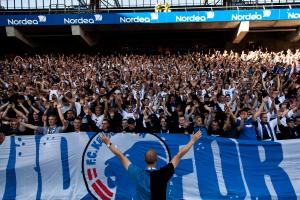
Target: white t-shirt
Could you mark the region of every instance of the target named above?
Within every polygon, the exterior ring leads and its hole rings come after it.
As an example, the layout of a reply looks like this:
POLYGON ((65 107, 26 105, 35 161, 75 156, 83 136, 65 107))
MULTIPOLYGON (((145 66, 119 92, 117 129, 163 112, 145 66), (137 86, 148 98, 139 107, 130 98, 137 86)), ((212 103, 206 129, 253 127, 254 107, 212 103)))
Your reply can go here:
POLYGON ((224 96, 229 95, 230 95, 230 98, 232 98, 235 90, 235 88, 232 88, 228 89, 222 89, 222 93, 224 96))
POLYGON ((134 114, 134 112, 130 112, 132 113, 123 110, 121 114, 123 118, 127 119, 131 118, 135 119, 134 114))
POLYGON ((95 122, 97 127, 101 129, 102 127, 102 123, 104 119, 104 114, 101 115, 97 117, 95 114, 92 114, 92 115, 91 119, 95 122))
POLYGON ((58 91, 59 90, 50 90, 49 93, 49 98, 50 102, 52 99, 52 95, 54 95, 58 98, 59 98, 58 91))
POLYGON ((79 116, 81 112, 81 104, 79 102, 75 102, 75 107, 77 116, 79 116))
POLYGON ((65 105, 61 107, 62 114, 63 113, 64 113, 70 110, 72 110, 72 106, 73 108, 72 104, 68 104, 70 105, 65 105))

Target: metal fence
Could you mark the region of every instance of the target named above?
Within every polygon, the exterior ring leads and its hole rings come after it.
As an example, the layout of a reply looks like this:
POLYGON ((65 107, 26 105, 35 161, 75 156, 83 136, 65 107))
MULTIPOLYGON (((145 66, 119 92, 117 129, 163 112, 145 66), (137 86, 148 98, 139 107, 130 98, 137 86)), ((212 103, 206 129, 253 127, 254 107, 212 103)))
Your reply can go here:
POLYGON ((24 12, 28 11, 32 12, 36 11, 63 12, 83 12, 110 11, 116 10, 120 11, 124 10, 128 11, 129 10, 133 11, 144 10, 154 10, 155 5, 159 3, 163 4, 168 3, 170 4, 172 10, 185 10, 190 9, 210 7, 224 9, 237 6, 246 7, 255 7, 266 6, 270 7, 281 6, 296 5, 300 4, 300 0, 0 0, 0 12, 24 12))

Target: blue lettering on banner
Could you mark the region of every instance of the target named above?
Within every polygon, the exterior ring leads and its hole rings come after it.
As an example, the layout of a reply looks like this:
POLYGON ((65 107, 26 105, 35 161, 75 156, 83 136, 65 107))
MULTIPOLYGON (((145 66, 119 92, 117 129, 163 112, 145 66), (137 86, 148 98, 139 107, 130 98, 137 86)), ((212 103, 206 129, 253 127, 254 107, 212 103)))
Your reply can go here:
POLYGON ((12 136, 10 138, 10 151, 9 158, 6 171, 6 180, 5 191, 3 197, 3 199, 15 199, 16 197, 16 175, 15 171, 16 157, 16 148, 17 146, 15 142, 15 138, 16 137, 12 136))
POLYGON ((204 138, 194 145, 195 157, 198 180, 198 185, 200 192, 201 197, 204 199, 227 199, 234 198, 245 199, 246 193, 242 178, 241 173, 238 157, 238 153, 234 142, 228 139, 222 140, 222 145, 219 145, 214 139, 207 137, 209 138, 204 138), (221 168, 216 168, 216 160, 221 166, 221 168), (216 171, 216 169, 222 169, 222 171, 216 171), (222 183, 223 185, 218 184, 222 183))
POLYGON ((287 174, 279 165, 283 160, 283 152, 280 144, 276 143, 265 143, 263 141, 261 146, 255 145, 240 145, 239 147, 244 170, 245 178, 251 194, 251 197, 255 198, 270 199, 275 199, 271 195, 265 181, 266 176, 270 178, 274 189, 277 194, 272 194, 278 197, 278 199, 284 199, 288 197, 289 200, 297 199, 294 189, 287 174), (264 155, 263 152, 260 156, 258 148, 260 147, 264 149, 264 155), (249 155, 251 155, 251 159, 248 159, 249 155), (280 176, 280 181, 276 180, 280 176))
POLYGON ((35 170, 37 174, 38 178, 38 183, 37 185, 38 189, 37 187, 36 200, 37 200, 41 199, 42 189, 42 179, 39 160, 40 154, 40 150, 39 152, 40 147, 41 135, 36 135, 35 137, 36 153, 36 165, 35 170))
POLYGON ((70 173, 69 169, 68 154, 68 143, 65 137, 63 137, 62 136, 60 145, 61 151, 61 161, 62 165, 63 179, 63 188, 64 190, 69 188, 70 186, 70 173))
POLYGON ((101 148, 102 142, 99 136, 98 135, 95 141, 92 141, 94 142, 90 145, 97 150, 99 150, 100 146, 101 148))

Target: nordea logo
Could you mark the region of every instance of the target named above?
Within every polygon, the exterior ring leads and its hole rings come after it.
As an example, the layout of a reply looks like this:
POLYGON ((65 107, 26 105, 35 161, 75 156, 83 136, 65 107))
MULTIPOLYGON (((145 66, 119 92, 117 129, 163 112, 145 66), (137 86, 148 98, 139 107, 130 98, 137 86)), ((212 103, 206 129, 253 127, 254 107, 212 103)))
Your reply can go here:
POLYGON ((288 12, 288 19, 300 19, 300 13, 296 13, 292 12, 293 13, 288 12))
POLYGON ((38 19, 26 19, 28 18, 20 19, 7 19, 8 26, 9 25, 14 25, 12 26, 21 25, 39 25, 39 23, 45 23, 47 18, 46 17, 45 15, 40 15, 36 18, 38 19))
POLYGON ((139 16, 135 17, 120 17, 120 23, 150 23, 151 21, 152 20, 148 17, 142 17, 139 16))
POLYGON ((206 17, 205 16, 201 16, 194 15, 190 16, 176 16, 176 22, 201 22, 206 21, 206 17))

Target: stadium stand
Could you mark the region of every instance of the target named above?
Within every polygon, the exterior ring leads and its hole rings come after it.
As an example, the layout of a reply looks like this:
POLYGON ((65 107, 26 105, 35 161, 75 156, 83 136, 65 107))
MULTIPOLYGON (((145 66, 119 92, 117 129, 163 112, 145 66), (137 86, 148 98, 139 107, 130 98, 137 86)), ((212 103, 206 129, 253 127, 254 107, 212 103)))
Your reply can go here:
POLYGON ((43 126, 55 128, 56 132, 91 131, 119 132, 123 131, 136 132, 154 132, 185 133, 189 134, 200 128, 209 135, 238 138, 275 140, 279 139, 298 138, 300 121, 298 105, 299 99, 299 50, 274 52, 260 50, 238 53, 231 51, 211 51, 207 54, 194 51, 189 53, 163 54, 158 55, 132 54, 128 55, 120 54, 103 55, 99 54, 45 54, 18 56, 3 56, 0 62, 1 68, 1 129, 5 135, 31 133, 45 133, 43 126), (58 124, 52 123, 53 117, 60 119, 58 124), (270 125, 269 129, 263 130, 263 124, 270 125), (75 129, 75 121, 79 123, 75 129))

